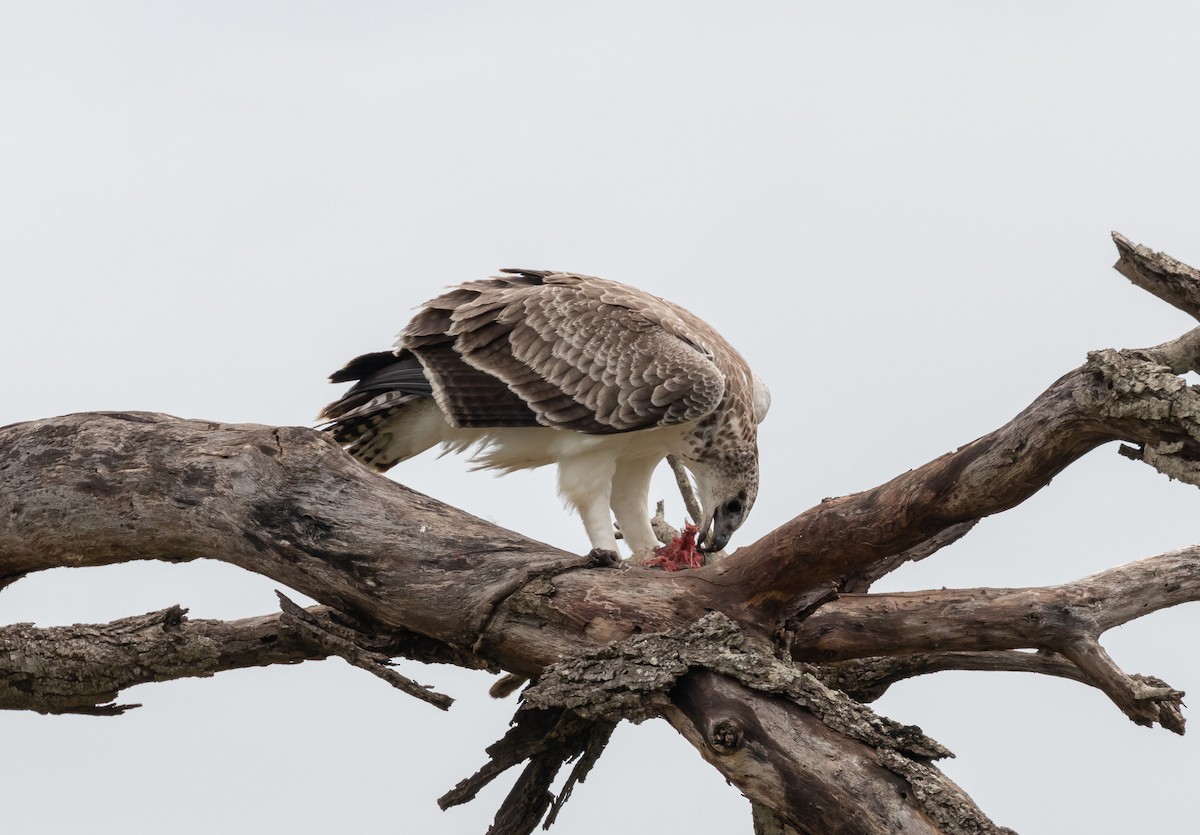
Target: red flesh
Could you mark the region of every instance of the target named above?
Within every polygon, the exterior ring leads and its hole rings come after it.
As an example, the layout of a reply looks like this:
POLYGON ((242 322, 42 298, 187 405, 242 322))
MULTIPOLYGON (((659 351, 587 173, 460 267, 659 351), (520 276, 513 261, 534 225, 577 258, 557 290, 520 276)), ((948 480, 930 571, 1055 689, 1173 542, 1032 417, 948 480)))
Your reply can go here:
POLYGON ((696 546, 697 526, 689 523, 685 525, 682 533, 668 544, 655 549, 656 556, 643 563, 643 567, 659 567, 667 571, 677 571, 684 568, 698 568, 704 565, 704 554, 696 546))

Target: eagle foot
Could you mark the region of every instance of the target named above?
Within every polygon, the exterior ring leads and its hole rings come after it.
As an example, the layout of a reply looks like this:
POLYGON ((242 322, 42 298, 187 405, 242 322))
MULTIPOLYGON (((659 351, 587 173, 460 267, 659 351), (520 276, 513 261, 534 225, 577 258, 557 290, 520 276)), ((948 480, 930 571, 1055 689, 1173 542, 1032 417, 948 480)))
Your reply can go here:
POLYGON ((620 554, 613 550, 600 548, 594 548, 585 555, 588 561, 588 567, 618 567, 622 562, 620 554))

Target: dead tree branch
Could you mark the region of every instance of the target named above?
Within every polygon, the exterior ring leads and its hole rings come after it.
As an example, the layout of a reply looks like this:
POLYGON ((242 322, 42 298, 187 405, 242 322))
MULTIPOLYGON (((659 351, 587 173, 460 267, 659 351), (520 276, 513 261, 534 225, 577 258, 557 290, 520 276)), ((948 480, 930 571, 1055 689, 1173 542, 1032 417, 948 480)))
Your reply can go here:
MULTIPOLYGON (((1147 612, 1197 598, 1195 551, 1184 549, 1050 589, 985 589, 862 595, 880 576, 952 543, 981 518, 1021 503, 1082 454, 1112 440, 1125 441, 1124 453, 1181 480, 1200 485, 1200 396, 1177 375, 1200 366, 1199 330, 1142 350, 1095 350, 1002 428, 869 491, 825 501, 720 563, 675 573, 605 565, 508 532, 366 471, 321 434, 308 429, 238 426, 142 413, 92 413, 0 428, 0 586, 46 568, 104 565, 136 559, 219 559, 267 576, 330 607, 229 623, 187 621, 179 608, 105 625, 41 630, 18 624, 0 632, 0 706, 56 712, 120 712, 114 695, 129 684, 337 654, 420 696, 439 699, 387 667, 386 658, 402 655, 539 677, 512 732, 492 749, 493 761, 443 800, 460 803, 502 769, 523 762, 527 768, 498 816, 494 832, 522 832, 557 806, 548 786, 566 761, 580 758, 569 784, 584 777, 618 719, 664 717, 746 795, 798 832, 883 833, 1000 832, 928 761, 946 752, 918 731, 891 723, 820 682, 844 680, 846 691, 868 697, 899 676, 955 664, 1015 668, 1071 677, 1100 688, 1136 722, 1182 731, 1181 694, 1157 679, 1122 673, 1098 644, 1103 631, 1147 612), (129 645, 158 659, 139 667, 129 645)), ((1197 271, 1117 237, 1120 270, 1138 284, 1195 316, 1200 287, 1197 271)))
POLYGON ((868 703, 880 698, 892 684, 910 678, 949 670, 1003 672, 1022 672, 1054 676, 1090 684, 1078 667, 1057 653, 1002 650, 975 652, 944 652, 858 658, 821 664, 817 667, 819 678, 829 686, 841 690, 861 702, 868 703))
POLYGON ((1200 271, 1178 261, 1165 253, 1155 252, 1144 246, 1135 244, 1119 233, 1113 232, 1112 237, 1120 256, 1114 268, 1137 286, 1200 320, 1200 271))
POLYGON ((330 655, 337 655, 352 665, 368 671, 405 693, 447 711, 454 700, 398 673, 392 668, 391 655, 371 650, 365 647, 357 640, 355 631, 347 627, 334 624, 323 623, 322 619, 303 609, 280 592, 277 592, 282 611, 282 622, 293 629, 306 635, 310 641, 328 651, 330 655))
MULTIPOLYGON (((1133 455, 1174 478, 1200 485, 1200 395, 1177 375, 1200 368, 1200 327, 1172 341, 1141 350, 1104 350, 1090 352, 1086 364, 1062 377, 1006 425, 958 449, 871 490, 823 502, 738 552, 738 559, 712 568, 720 582, 734 584, 745 592, 744 605, 785 619, 793 598, 824 582, 848 588, 862 577, 875 578, 899 565, 895 555, 934 539, 950 529, 1008 509, 1030 497, 1071 462, 1102 444, 1121 439, 1135 445, 1133 455)), ((1200 273, 1142 247, 1122 252, 1121 266, 1155 276, 1154 293, 1180 302, 1192 292, 1200 297, 1200 273)))
POLYGON ((1182 734, 1181 693, 1158 681, 1122 673, 1099 645, 1099 637, 1107 630, 1158 610, 1200 599, 1200 547, 1193 546, 1111 569, 1078 581, 1054 587, 1015 589, 972 589, 843 596, 812 615, 792 633, 793 653, 797 659, 828 662, 883 655, 900 657, 935 652, 985 652, 1028 647, 1055 653, 1076 667, 1078 679, 1101 689, 1137 724, 1157 723, 1182 734))
POLYGON ((40 628, 25 623, 0 628, 0 659, 9 659, 0 669, 0 708, 53 713, 80 713, 113 716, 138 705, 118 705, 113 702, 121 690, 142 683, 208 675, 227 670, 324 658, 325 654, 281 624, 278 614, 229 622, 189 619, 178 605, 164 610, 103 624, 40 628))
MULTIPOLYGON (((573 739, 574 751, 591 727, 606 735, 621 718, 641 721, 663 714, 708 760, 755 801, 779 810, 779 792, 792 793, 780 818, 807 831, 920 833, 948 831, 1003 832, 970 804, 948 811, 938 800, 951 786, 927 762, 950 753, 916 729, 883 719, 845 695, 824 686, 809 669, 780 661, 769 644, 745 634, 729 618, 713 613, 687 629, 662 634, 638 636, 553 665, 526 691, 516 727, 489 751, 493 762, 442 800, 444 804, 463 801, 503 770, 547 746, 556 751, 557 739, 573 739), (914 791, 879 792, 877 782, 886 773, 888 781, 907 781, 914 791), (938 785, 938 791, 921 792, 916 786, 938 785)), ((530 832, 546 807, 531 805, 519 831, 530 832)))
MULTIPOLYGON (((394 684, 392 676, 405 680, 386 665, 371 670, 371 664, 385 665, 393 657, 479 668, 484 665, 476 658, 451 652, 443 645, 412 632, 363 633, 340 613, 321 605, 304 610, 287 600, 285 612, 231 621, 189 618, 180 606, 106 623, 39 628, 23 622, 0 628, 0 680, 0 709, 113 716, 139 705, 121 705, 113 703, 121 691, 139 684, 213 675, 227 670, 318 660, 337 654, 394 684)), ((416 695, 446 710, 449 699, 412 683, 416 695)))

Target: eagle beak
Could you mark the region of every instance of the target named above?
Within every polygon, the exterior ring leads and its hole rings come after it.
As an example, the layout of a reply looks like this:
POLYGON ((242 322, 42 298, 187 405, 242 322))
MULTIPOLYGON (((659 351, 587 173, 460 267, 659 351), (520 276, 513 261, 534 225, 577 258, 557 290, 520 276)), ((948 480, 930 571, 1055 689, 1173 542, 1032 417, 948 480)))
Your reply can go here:
POLYGON ((698 540, 704 544, 697 547, 703 553, 714 553, 722 551, 726 546, 731 537, 732 531, 727 532, 713 531, 710 533, 711 523, 705 527, 706 538, 710 541, 706 542, 702 539, 698 540))
POLYGON ((712 529, 713 520, 712 516, 708 516, 703 525, 697 534, 696 539, 696 549, 702 553, 709 553, 715 550, 706 546, 706 542, 712 529))
POLYGON ((705 553, 719 552, 724 549, 735 531, 740 527, 746 516, 746 505, 740 497, 736 497, 717 506, 707 520, 697 540, 700 545, 700 550, 705 553))
POLYGON ((718 552, 724 550, 734 530, 724 525, 717 525, 714 530, 714 519, 710 516, 697 536, 697 549, 705 554, 718 552))

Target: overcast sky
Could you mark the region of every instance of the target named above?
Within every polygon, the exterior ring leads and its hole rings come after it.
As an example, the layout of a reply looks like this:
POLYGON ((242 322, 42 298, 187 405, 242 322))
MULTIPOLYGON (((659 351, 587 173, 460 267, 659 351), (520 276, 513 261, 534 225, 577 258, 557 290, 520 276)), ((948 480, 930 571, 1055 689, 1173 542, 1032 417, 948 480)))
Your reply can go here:
MULTIPOLYGON (((388 347, 414 307, 446 286, 511 266, 575 270, 631 283, 686 305, 718 327, 771 385, 775 404, 760 437, 764 476, 758 505, 733 544, 746 544, 825 497, 868 488, 996 428, 1094 348, 1154 345, 1183 333, 1193 323, 1114 273, 1110 229, 1200 266, 1200 120, 1196 103, 1200 7, 1192 3, 482 3, 0 2, 0 353, 0 424, 89 410, 149 410, 229 422, 306 425, 337 392, 324 378, 351 356, 388 347)), ((139 687, 121 697, 146 706, 117 719, 0 714, 0 784, 5 832, 48 833, 219 832, 399 831, 482 835, 511 779, 465 808, 439 813, 434 799, 483 762, 483 748, 503 734, 514 704, 487 699, 488 675, 407 663, 400 669, 459 698, 446 715, 337 660, 139 687)), ((1027 835, 1194 827, 1200 740, 1134 726, 1098 692, 1069 682, 1012 674, 954 673, 898 685, 876 707, 896 720, 919 725, 959 756, 943 765, 996 821, 1027 835)), ((1196 492, 1116 455, 1114 445, 1095 451, 1022 507, 983 523, 961 543, 889 578, 884 589, 1058 583, 1200 540, 1196 492)), ((748 804, 661 721, 623 729, 554 828, 563 835, 633 832, 750 832, 748 804)), ((275 583, 214 562, 45 572, 0 592, 0 622, 99 622, 181 603, 196 617, 240 617, 273 611, 275 583)), ((394 479, 549 543, 586 550, 582 526, 559 506, 551 471, 495 478, 428 453, 393 470, 394 479)), ((1121 666, 1200 692, 1200 605, 1159 613, 1104 638, 1121 666)))

